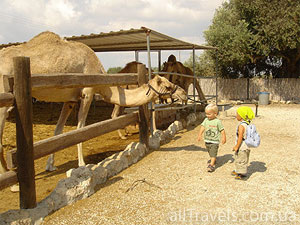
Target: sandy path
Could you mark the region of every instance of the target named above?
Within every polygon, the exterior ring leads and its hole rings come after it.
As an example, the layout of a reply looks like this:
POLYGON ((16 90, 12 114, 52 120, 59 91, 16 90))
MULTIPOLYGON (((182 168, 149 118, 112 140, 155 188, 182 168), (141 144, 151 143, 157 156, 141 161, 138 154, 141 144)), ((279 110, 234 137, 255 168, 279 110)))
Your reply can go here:
POLYGON ((200 127, 195 126, 176 135, 175 139, 169 143, 162 146, 160 150, 151 152, 142 160, 111 179, 104 185, 98 187, 98 191, 91 197, 59 210, 45 219, 45 224, 169 224, 293 224, 299 224, 300 214, 299 188, 300 178, 299 174, 300 138, 299 130, 300 112, 300 105, 271 105, 259 107, 259 117, 255 119, 255 123, 262 136, 262 142, 260 148, 252 150, 250 157, 249 176, 246 181, 237 181, 230 174, 233 168, 232 150, 237 122, 234 118, 236 107, 229 110, 226 118, 222 118, 227 134, 227 143, 220 148, 218 162, 218 167, 214 173, 206 173, 206 164, 209 155, 203 149, 203 144, 195 141, 200 127))

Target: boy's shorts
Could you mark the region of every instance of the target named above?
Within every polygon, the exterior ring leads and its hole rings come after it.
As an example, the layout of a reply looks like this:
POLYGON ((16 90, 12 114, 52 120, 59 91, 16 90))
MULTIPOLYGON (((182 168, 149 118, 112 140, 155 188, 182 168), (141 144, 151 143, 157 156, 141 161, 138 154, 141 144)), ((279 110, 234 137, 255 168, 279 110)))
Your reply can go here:
POLYGON ((211 143, 205 143, 207 151, 208 151, 210 157, 215 157, 216 159, 217 155, 219 146, 219 144, 211 143))

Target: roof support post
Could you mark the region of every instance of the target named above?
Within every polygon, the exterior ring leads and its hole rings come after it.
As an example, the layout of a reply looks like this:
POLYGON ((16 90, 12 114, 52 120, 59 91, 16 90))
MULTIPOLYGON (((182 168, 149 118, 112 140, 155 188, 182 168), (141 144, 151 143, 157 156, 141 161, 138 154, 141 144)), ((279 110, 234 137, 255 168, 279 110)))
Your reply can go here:
POLYGON ((138 62, 139 60, 139 51, 135 51, 135 61, 138 62))
MULTIPOLYGON (((147 30, 146 32, 147 40, 147 45, 148 61, 148 72, 149 80, 151 80, 151 60, 150 43, 150 36, 151 30, 147 30)), ((154 111, 153 109, 152 102, 149 103, 150 113, 150 134, 153 135, 153 120, 156 118, 153 118, 154 111)))
POLYGON ((216 105, 218 105, 218 50, 216 50, 216 105))
POLYGON ((194 107, 194 111, 196 114, 196 98, 195 91, 196 81, 195 66, 195 46, 193 46, 193 75, 194 77, 193 82, 194 80, 193 85, 193 91, 194 107))
POLYGON ((161 50, 158 50, 158 71, 161 71, 161 50))

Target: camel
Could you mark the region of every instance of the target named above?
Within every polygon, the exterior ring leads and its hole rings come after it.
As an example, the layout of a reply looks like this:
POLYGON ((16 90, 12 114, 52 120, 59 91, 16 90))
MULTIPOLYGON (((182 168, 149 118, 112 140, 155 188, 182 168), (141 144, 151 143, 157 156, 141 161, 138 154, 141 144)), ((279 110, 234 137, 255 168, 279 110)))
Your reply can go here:
MULTIPOLYGON (((191 78, 187 77, 180 76, 167 74, 160 74, 165 77, 171 82, 181 87, 188 93, 188 89, 190 85, 195 83, 194 82, 193 71, 188 67, 184 66, 181 62, 177 61, 175 56, 174 55, 170 55, 167 62, 164 62, 162 72, 169 72, 183 74, 187 75, 191 75, 191 78)), ((197 80, 196 79, 195 87, 197 91, 199 100, 205 102, 206 102, 204 93, 203 92, 197 80)))
MULTIPOLYGON (((126 64, 126 66, 117 73, 137 73, 137 65, 142 63, 134 61, 131 62, 126 64)), ((119 116, 124 113, 124 109, 126 108, 119 106, 121 105, 114 105, 114 108, 111 115, 111 118, 115 118, 119 116)), ((128 138, 126 137, 128 134, 127 130, 125 128, 125 137, 122 133, 120 129, 118 129, 118 134, 120 138, 124 140, 128 138)), ((137 88, 137 85, 126 85, 124 88, 130 89, 137 88)))
MULTIPOLYGON (((136 61, 132 61, 132 62, 127 63, 125 67, 121 69, 118 73, 137 73, 137 66, 142 63, 136 61)), ((124 113, 124 111, 125 107, 121 107, 120 105, 114 105, 114 108, 111 115, 112 118, 115 118, 119 116, 124 113)), ((127 139, 128 132, 127 131, 125 127, 125 137, 122 133, 120 129, 118 129, 118 133, 120 138, 124 140, 127 139)), ((123 87, 127 89, 133 89, 139 87, 136 85, 127 85, 123 87)), ((149 70, 146 67, 147 71, 149 70)))
MULTIPOLYGON (((125 67, 121 69, 118 73, 137 73, 137 66, 142 63, 136 61, 132 61, 132 62, 127 63, 125 67)), ((112 118, 115 118, 124 113, 124 107, 118 106, 120 105, 115 105, 111 115, 112 118)), ((126 137, 128 134, 127 130, 125 128, 125 137, 121 132, 121 130, 118 130, 118 133, 121 139, 127 139, 127 137, 126 137)), ((137 88, 137 85, 128 85, 123 88, 131 89, 136 88, 137 88)), ((153 120, 153 130, 157 130, 156 129, 155 119, 154 119, 153 120)), ((152 116, 152 117, 155 118, 155 112, 154 110, 152 116)), ((169 96, 162 96, 163 100, 164 99, 169 96)), ((155 105, 154 103, 153 106, 155 105)), ((147 70, 148 72, 148 69, 147 70)))
MULTIPOLYGON (((16 46, 5 48, 0 51, 0 75, 8 75, 13 74, 13 62, 12 58, 18 56, 25 56, 30 57, 31 67, 31 74, 38 74, 65 73, 83 73, 87 74, 100 73, 105 73, 102 64, 92 49, 85 45, 79 42, 62 40, 57 34, 47 31, 41 33, 30 40, 26 43, 16 46)), ((121 87, 109 87, 105 86, 80 88, 64 88, 32 89, 32 96, 40 101, 53 102, 64 102, 54 133, 54 135, 62 134, 64 126, 70 114, 76 103, 80 100, 80 106, 78 114, 78 122, 77 129, 84 126, 89 108, 95 93, 100 94, 105 101, 122 106, 135 106, 144 104, 157 98, 162 94, 168 94, 180 99, 186 99, 186 94, 184 90, 171 83, 165 77, 156 76, 145 84, 136 89, 128 90, 121 87)), ((7 166, 3 156, 3 152, 2 139, 5 122, 8 115, 8 107, 0 108, 0 173, 7 172, 7 166)), ((54 156, 53 154, 48 157, 46 168, 47 171, 52 171, 56 169, 54 165, 54 156)), ((85 165, 82 152, 82 144, 78 144, 78 165, 81 166, 85 165)), ((0 83, 0 87, 4 85, 0 83)))

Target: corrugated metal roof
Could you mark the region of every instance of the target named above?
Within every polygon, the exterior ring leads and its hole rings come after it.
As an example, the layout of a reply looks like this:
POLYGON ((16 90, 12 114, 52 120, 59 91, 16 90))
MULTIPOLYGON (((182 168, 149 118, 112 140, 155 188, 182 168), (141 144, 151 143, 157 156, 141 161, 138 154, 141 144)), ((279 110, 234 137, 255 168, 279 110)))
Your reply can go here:
POLYGON ((143 50, 147 50, 147 42, 146 35, 148 31, 150 34, 150 50, 174 50, 199 49, 216 49, 213 47, 208 46, 193 44, 179 40, 150 29, 145 27, 142 27, 139 29, 121 30, 116 32, 103 33, 68 37, 65 39, 82 42, 90 47, 96 52, 119 51, 128 51, 143 50))
MULTIPOLYGON (((66 40, 69 40, 81 42, 87 45, 91 48, 96 52, 123 51, 147 50, 147 32, 150 33, 150 50, 186 50, 195 48, 196 49, 217 49, 214 47, 194 44, 179 40, 166 35, 160 33, 145 27, 142 27, 139 29, 122 30, 115 32, 103 33, 97 34, 83 35, 79 36, 65 37, 66 40)), ((21 43, 11 43, 0 45, 0 49, 4 48, 9 46, 23 44, 21 43)))

